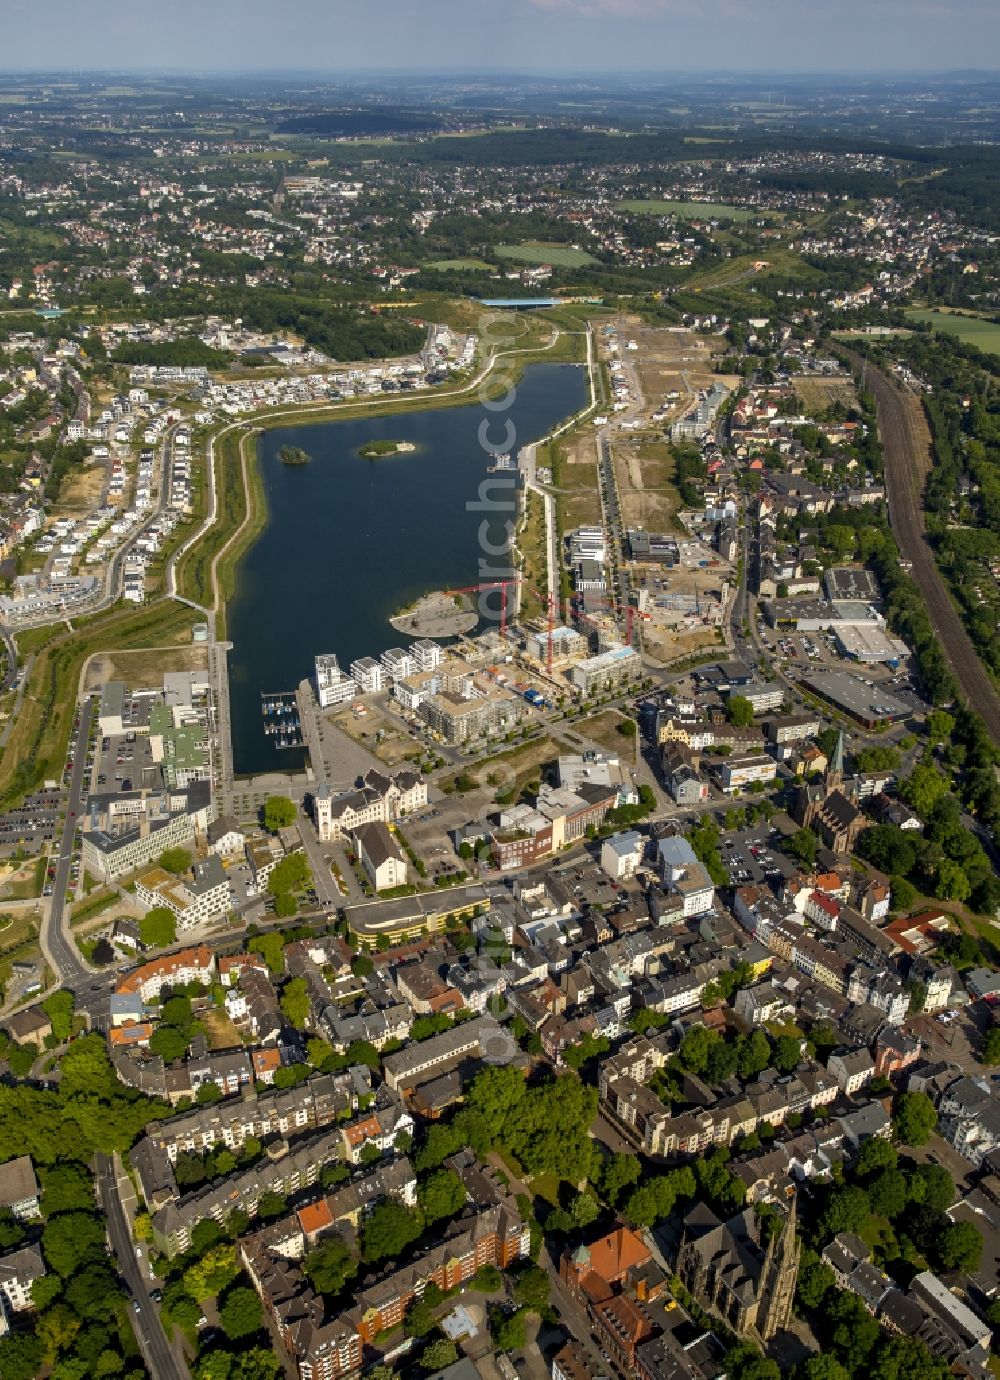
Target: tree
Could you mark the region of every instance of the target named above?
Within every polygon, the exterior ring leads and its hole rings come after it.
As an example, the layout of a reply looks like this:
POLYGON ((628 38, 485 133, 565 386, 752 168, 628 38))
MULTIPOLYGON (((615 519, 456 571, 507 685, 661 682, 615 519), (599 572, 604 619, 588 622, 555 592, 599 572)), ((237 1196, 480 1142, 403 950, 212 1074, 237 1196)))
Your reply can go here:
POLYGON ((804 1307, 811 1310, 817 1310, 835 1285, 835 1278, 832 1268, 813 1251, 804 1248, 797 1283, 797 1291, 799 1300, 804 1307))
POLYGON ((73 994, 65 989, 53 993, 42 1003, 43 1009, 51 1022, 53 1035, 59 1043, 65 1042, 71 1035, 75 1001, 73 994))
POLYGON ((941 1234, 938 1244, 938 1251, 941 1263, 945 1269, 973 1273, 979 1269, 982 1256, 984 1243, 982 1235, 972 1223, 967 1221, 960 1221, 949 1224, 941 1234))
POLYGON ((873 1380, 947 1380, 951 1372, 945 1363, 931 1353, 924 1342, 918 1337, 887 1336, 882 1338, 870 1368, 873 1380))
POLYGON ((905 1209, 908 1201, 907 1181, 900 1169, 886 1169, 877 1175, 867 1186, 868 1197, 872 1210, 877 1214, 893 1220, 901 1215, 905 1209))
POLYGON ((637 1156, 622 1152, 615 1152, 604 1161, 598 1175, 598 1186, 604 1198, 613 1208, 616 1204, 623 1190, 637 1183, 642 1173, 642 1167, 637 1156))
POLYGON ((989 1030, 984 1038, 980 1056, 980 1060, 984 1065, 993 1066, 1000 1064, 1000 1027, 994 1026, 989 1030))
POLYGON ((972 888, 966 872, 957 862, 945 857, 937 864, 934 893, 940 899, 963 902, 971 895, 972 888))
POLYGON ((340 1294, 346 1284, 357 1272, 357 1263, 350 1249, 341 1237, 332 1234, 321 1242, 303 1261, 303 1271, 318 1293, 334 1297, 340 1294))
POLYGON ((258 1215, 263 1220, 274 1219, 283 1215, 287 1209, 287 1201, 283 1195, 273 1190, 268 1190, 261 1194, 258 1204, 258 1215))
POLYGON ((929 740, 933 743, 943 743, 950 740, 955 727, 955 718, 944 710, 935 709, 928 713, 925 726, 929 740))
POLYGON ((702 1025, 692 1027, 683 1038, 678 1049, 677 1058, 682 1068, 688 1072, 700 1075, 705 1073, 713 1046, 721 1042, 722 1037, 716 1032, 702 1025))
POLYGON ((458 1215, 467 1200, 466 1189, 458 1175, 453 1170, 441 1169, 432 1173, 418 1188, 418 1199, 428 1225, 444 1219, 450 1219, 458 1215))
POLYGON ((405 1335, 413 1337, 425 1336, 436 1328, 437 1322, 434 1309, 425 1298, 416 1299, 406 1313, 403 1324, 405 1335))
POLYGON ((551 1286, 547 1272, 534 1264, 528 1264, 520 1268, 514 1278, 512 1294, 515 1302, 520 1306, 541 1314, 549 1302, 551 1286))
POLYGON ((953 1203, 955 1196, 955 1184, 949 1172, 941 1165, 928 1163, 915 1166, 910 1176, 908 1188, 911 1201, 925 1205, 932 1210, 943 1214, 953 1203))
POLYGON ((914 767, 909 777, 900 783, 899 792, 901 797, 925 823, 930 816, 936 805, 949 792, 949 781, 931 762, 918 762, 914 767))
POLYGON ((803 864, 808 867, 812 867, 815 863, 818 846, 818 838, 811 829, 804 828, 799 830, 789 838, 786 845, 789 852, 803 864))
POLYGON ((430 1373, 442 1370, 455 1363, 458 1358, 458 1350, 454 1343, 446 1338, 442 1337, 431 1342, 425 1347, 420 1359, 421 1367, 430 1373))
POLYGON ((524 1310, 518 1310, 511 1314, 498 1311, 490 1318, 490 1329, 495 1345, 501 1351, 521 1350, 526 1344, 526 1318, 524 1310))
POLYGON ((304 978, 297 977, 291 979, 285 986, 281 995, 280 1004, 282 1012, 291 1025, 300 1030, 305 1028, 311 1009, 308 988, 304 978))
POLYGON ((841 1232, 849 1232, 860 1233, 870 1219, 871 1210, 867 1194, 861 1187, 854 1185, 837 1188, 831 1193, 821 1220, 824 1237, 831 1237, 841 1232))
POLYGON ((351 970, 355 977, 362 978, 368 976, 374 971, 374 963, 370 956, 366 954, 356 954, 351 961, 351 970))
POLYGON ((154 948, 168 947, 176 941, 176 919, 172 911, 164 906, 157 906, 150 909, 139 921, 139 931, 140 939, 144 946, 154 948))
POLYGON ((850 1380, 849 1372, 832 1355, 820 1353, 808 1357, 801 1369, 802 1380, 850 1380))
POLYGON ((42 1187, 42 1208, 45 1216, 50 1217, 56 1214, 77 1210, 87 1212, 92 1211, 94 1203, 93 1182, 83 1165, 74 1162, 62 1161, 52 1166, 41 1168, 40 1175, 42 1187))
POLYGON ((264 806, 263 815, 264 827, 272 833, 292 825, 297 817, 297 807, 291 799, 285 796, 276 795, 268 798, 264 806))
POLYGON ((801 1059, 801 1041, 794 1036, 782 1035, 775 1041, 771 1057, 772 1066, 781 1073, 790 1073, 799 1063, 801 1059))
POLYGON ((740 1077, 745 1081, 752 1079, 763 1071, 771 1061, 772 1055, 770 1043, 764 1030, 757 1029, 748 1035, 741 1036, 737 1043, 737 1067, 740 1077))
POLYGON ((416 1215, 394 1200, 384 1200, 376 1205, 364 1220, 361 1230, 362 1252, 366 1261, 373 1263, 386 1258, 398 1258, 421 1233, 420 1219, 416 1215))
POLYGON ((573 1198, 569 1210, 574 1229, 582 1229, 592 1224, 600 1214, 600 1209, 598 1203, 590 1193, 580 1192, 573 1198))
POLYGON ((752 704, 746 697, 738 695, 730 695, 727 706, 727 716, 730 723, 735 727, 748 727, 753 723, 754 713, 752 704))
POLYGON ((898 1168, 898 1153, 891 1141, 883 1137, 874 1136, 868 1139, 861 1147, 856 1166, 856 1172, 859 1177, 865 1178, 884 1170, 898 1168))
POLYGON ((250 952, 260 954, 272 975, 280 975, 284 968, 284 939, 280 933, 272 931, 265 934, 255 936, 249 941, 248 948, 250 952))
POLYGON ((199 1302, 222 1292, 238 1275, 240 1270, 234 1245, 228 1243, 215 1246, 199 1260, 183 1272, 183 1289, 199 1302))
POLYGON ((246 1287, 236 1287, 228 1293, 220 1310, 220 1322, 228 1337, 233 1340, 238 1340, 259 1330, 262 1323, 262 1308, 257 1294, 253 1289, 246 1287))
POLYGON ((311 872, 305 854, 298 852, 286 855, 272 870, 268 878, 268 889, 271 895, 276 896, 301 890, 311 882, 311 872))
POLYGON ((159 864, 165 871, 178 875, 186 873, 192 867, 192 855, 188 850, 180 846, 176 846, 164 850, 159 857, 159 864))
POLYGON ((190 1037, 186 1032, 173 1026, 161 1024, 154 1030, 149 1042, 149 1048, 152 1053, 159 1056, 167 1063, 183 1057, 187 1050, 190 1037))
POLYGON ((923 1092, 903 1092, 896 1098, 893 1113, 893 1126, 897 1139, 905 1145, 920 1146, 926 1143, 937 1123, 936 1111, 929 1097, 923 1092))
POLYGON ((71 1211, 50 1219, 42 1230, 42 1246, 46 1261, 55 1272, 64 1278, 71 1276, 88 1261, 100 1261, 105 1255, 103 1227, 97 1218, 84 1211, 71 1211))
POLYGON ((904 877, 896 875, 890 878, 892 909, 899 911, 907 911, 915 904, 918 894, 916 887, 904 877))

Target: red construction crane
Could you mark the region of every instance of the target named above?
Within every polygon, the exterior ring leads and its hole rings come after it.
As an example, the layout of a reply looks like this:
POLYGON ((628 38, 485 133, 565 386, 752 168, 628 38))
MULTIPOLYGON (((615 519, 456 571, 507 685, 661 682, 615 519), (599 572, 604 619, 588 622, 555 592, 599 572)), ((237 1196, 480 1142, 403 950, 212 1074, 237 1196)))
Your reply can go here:
POLYGON ((502 637, 506 635, 508 600, 508 588, 514 584, 514 580, 500 580, 489 582, 484 582, 471 586, 445 590, 445 594, 452 596, 470 593, 479 593, 499 588, 501 592, 500 625, 500 633, 502 637))

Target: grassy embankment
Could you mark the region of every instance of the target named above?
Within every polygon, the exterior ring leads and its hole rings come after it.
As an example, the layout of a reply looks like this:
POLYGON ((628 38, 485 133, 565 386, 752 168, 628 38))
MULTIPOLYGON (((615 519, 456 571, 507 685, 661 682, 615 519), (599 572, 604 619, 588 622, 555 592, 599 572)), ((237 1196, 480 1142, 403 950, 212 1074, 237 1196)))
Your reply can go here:
POLYGON ((161 599, 140 608, 120 608, 79 621, 71 632, 63 623, 26 631, 16 637, 21 658, 34 651, 35 659, 21 711, 0 762, 0 804, 9 804, 47 779, 61 779, 66 749, 76 707, 80 673, 87 658, 98 651, 161 646, 190 640, 191 628, 199 616, 189 607, 161 599))

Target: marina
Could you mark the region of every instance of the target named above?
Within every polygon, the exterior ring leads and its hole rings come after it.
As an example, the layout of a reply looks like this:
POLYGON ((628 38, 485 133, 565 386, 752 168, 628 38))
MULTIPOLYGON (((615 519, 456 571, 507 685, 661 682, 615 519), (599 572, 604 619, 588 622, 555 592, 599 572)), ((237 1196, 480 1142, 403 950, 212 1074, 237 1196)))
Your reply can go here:
POLYGON ((261 692, 261 713, 264 723, 264 733, 268 738, 272 747, 282 750, 301 747, 303 742, 300 719, 296 694, 293 690, 286 692, 261 692))

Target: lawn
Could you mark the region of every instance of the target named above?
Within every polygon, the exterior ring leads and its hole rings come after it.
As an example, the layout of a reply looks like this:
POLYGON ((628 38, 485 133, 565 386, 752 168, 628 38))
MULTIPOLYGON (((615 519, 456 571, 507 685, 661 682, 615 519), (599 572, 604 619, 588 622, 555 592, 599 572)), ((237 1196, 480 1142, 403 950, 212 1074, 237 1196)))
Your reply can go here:
POLYGON ((609 751, 619 753, 630 759, 634 751, 634 737, 627 737, 618 731, 618 727, 627 718, 616 710, 607 710, 579 721, 576 726, 576 731, 609 751))
POLYGON ((930 324, 933 328, 956 336, 963 342, 974 346, 985 352, 1000 355, 1000 323, 978 317, 957 313, 923 310, 909 310, 906 314, 909 318, 923 324, 930 324))
POLYGON ((719 203, 703 202, 690 202, 671 200, 630 200, 621 203, 621 208, 635 213, 661 216, 674 215, 682 219, 728 219, 738 221, 746 221, 761 213, 747 209, 719 203))
POLYGON ((492 266, 484 261, 473 258, 456 258, 431 261, 429 266, 439 271, 490 271, 492 266))
POLYGON ((500 257, 532 265, 550 265, 554 267, 575 268, 595 263, 595 258, 585 251, 564 244, 541 242, 527 242, 520 245, 500 245, 496 247, 496 254, 500 257))

